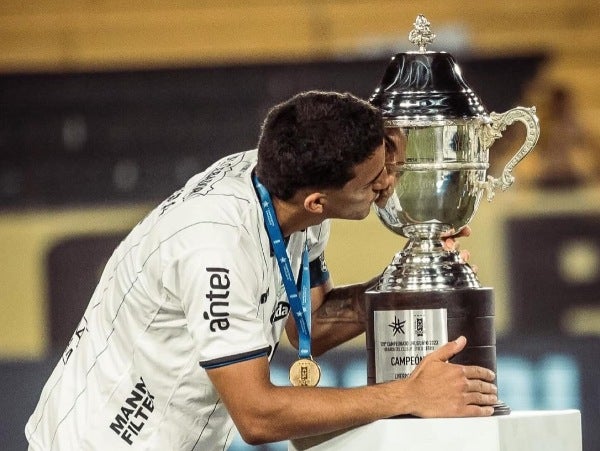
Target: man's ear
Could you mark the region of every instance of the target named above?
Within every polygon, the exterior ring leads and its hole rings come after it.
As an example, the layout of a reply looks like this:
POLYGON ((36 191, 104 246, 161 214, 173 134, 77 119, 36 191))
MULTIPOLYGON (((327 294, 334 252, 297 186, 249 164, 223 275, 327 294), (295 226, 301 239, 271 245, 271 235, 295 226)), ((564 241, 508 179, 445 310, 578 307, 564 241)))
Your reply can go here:
POLYGON ((304 203, 304 207, 308 212, 313 213, 319 214, 323 213, 323 207, 326 201, 326 195, 322 193, 318 192, 314 192, 305 197, 304 203))

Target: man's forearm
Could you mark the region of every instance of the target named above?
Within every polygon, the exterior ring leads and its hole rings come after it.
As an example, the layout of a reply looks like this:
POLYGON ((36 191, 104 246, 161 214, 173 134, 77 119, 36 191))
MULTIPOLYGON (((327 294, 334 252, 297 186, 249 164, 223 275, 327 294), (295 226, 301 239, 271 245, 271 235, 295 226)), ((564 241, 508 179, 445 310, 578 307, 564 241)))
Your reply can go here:
POLYGON ((363 333, 365 329, 366 312, 365 307, 365 291, 377 282, 378 277, 364 283, 349 285, 334 288, 328 293, 320 307, 312 313, 312 337, 314 354, 318 355, 363 333))

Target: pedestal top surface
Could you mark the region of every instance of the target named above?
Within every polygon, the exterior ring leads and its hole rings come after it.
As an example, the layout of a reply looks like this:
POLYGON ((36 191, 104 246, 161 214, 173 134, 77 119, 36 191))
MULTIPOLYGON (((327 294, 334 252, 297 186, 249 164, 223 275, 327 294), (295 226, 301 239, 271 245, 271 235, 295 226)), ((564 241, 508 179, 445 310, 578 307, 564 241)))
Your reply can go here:
POLYGON ((404 451, 501 451, 582 451, 581 418, 579 410, 561 410, 559 411, 515 411, 509 415, 475 418, 454 418, 432 419, 409 418, 380 420, 364 426, 334 433, 290 441, 289 451, 309 450, 313 451, 356 450, 377 450, 400 449, 404 451))

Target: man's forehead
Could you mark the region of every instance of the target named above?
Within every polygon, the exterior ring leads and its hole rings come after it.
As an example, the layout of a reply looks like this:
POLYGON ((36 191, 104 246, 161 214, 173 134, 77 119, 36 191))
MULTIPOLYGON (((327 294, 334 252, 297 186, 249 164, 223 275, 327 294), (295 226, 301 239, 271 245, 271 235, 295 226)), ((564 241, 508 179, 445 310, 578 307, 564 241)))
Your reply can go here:
POLYGON ((354 178, 350 181, 354 180, 362 185, 366 185, 377 179, 383 170, 385 162, 385 145, 382 141, 382 144, 376 148, 374 152, 362 162, 354 166, 354 178))

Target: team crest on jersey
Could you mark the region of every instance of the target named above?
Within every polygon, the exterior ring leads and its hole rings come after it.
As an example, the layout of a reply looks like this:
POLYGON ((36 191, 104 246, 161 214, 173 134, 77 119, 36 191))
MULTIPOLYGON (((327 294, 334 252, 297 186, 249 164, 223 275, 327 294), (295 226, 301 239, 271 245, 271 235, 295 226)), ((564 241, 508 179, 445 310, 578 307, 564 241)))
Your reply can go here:
POLYGON ((275 322, 287 317, 288 314, 290 309, 290 304, 287 302, 279 302, 276 306, 270 319, 271 324, 275 323, 275 322))
POLYGON ((268 301, 269 289, 267 289, 267 291, 265 293, 261 294, 260 299, 260 304, 264 304, 268 301))

